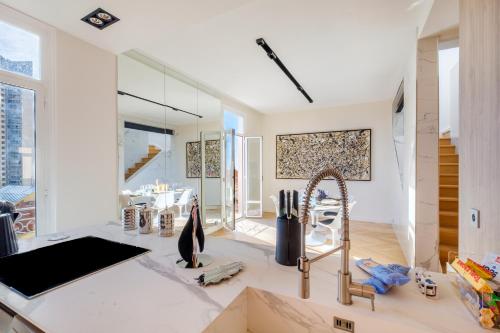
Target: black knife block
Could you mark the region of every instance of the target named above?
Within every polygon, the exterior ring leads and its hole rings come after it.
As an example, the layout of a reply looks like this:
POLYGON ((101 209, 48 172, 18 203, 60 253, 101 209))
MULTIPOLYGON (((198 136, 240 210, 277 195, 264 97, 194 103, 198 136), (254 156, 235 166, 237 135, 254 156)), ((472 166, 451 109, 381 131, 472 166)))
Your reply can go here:
POLYGON ((289 219, 285 216, 277 218, 277 227, 276 244, 275 259, 279 264, 287 266, 296 266, 300 253, 301 231, 300 224, 297 217, 293 216, 289 219))

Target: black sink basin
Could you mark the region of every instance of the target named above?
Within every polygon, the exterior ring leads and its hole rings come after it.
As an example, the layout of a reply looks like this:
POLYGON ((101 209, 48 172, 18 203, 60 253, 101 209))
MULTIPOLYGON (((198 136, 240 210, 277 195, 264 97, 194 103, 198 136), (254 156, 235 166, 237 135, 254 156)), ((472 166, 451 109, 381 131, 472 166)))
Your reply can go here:
POLYGON ((22 253, 0 258, 0 282, 29 299, 44 293, 90 274, 151 251, 147 249, 107 240, 96 237, 89 236, 63 242, 22 253))

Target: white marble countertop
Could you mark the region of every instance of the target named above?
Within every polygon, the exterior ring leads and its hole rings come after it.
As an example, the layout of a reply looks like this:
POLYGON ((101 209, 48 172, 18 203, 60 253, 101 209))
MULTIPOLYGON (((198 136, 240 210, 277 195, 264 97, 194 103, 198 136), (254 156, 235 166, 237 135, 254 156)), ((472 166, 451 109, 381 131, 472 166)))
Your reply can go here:
MULTIPOLYGON (((277 264, 274 259, 274 248, 259 245, 207 236, 205 252, 216 259, 214 265, 239 260, 246 264, 245 270, 233 278, 219 285, 203 288, 198 286, 194 278, 202 273, 204 269, 190 270, 178 268, 174 263, 179 257, 177 249, 177 237, 169 238, 158 237, 157 234, 139 235, 135 232, 123 232, 118 224, 110 223, 106 225, 82 229, 70 233, 73 238, 91 235, 147 248, 152 252, 102 271, 30 300, 26 299, 0 284, 0 302, 48 333, 109 332, 149 332, 201 332, 248 286, 291 297, 297 297, 299 273, 295 267, 287 267, 277 264)), ((483 332, 458 298, 445 276, 436 273, 432 276, 439 286, 439 297, 433 300, 427 299, 421 294, 413 281, 402 287, 394 288, 388 295, 377 295, 375 302, 376 312, 370 312, 369 300, 354 298, 353 306, 343 306, 337 303, 337 272, 341 258, 334 255, 313 264, 311 268, 311 299, 305 301, 327 306, 337 315, 356 320, 356 332, 379 332, 404 328, 403 332, 483 332)), ((55 243, 42 237, 21 243, 22 251, 55 243)), ((358 268, 352 267, 353 278, 367 277, 358 268)))

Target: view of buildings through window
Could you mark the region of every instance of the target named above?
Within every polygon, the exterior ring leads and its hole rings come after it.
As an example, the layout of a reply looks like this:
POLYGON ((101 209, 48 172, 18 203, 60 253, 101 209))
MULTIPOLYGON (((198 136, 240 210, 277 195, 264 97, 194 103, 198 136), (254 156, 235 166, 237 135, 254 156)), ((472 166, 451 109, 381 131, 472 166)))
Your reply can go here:
MULTIPOLYGON (((15 222, 14 226, 17 233, 22 236, 30 236, 34 234, 36 224, 35 201, 35 91, 3 83, 0 74, 0 200, 12 202, 21 214, 15 222)), ((34 77, 33 66, 33 54, 26 54, 25 61, 19 52, 12 52, 12 46, 9 50, 9 43, 17 36, 6 36, 4 31, 0 36, 0 69, 29 77, 34 77), (11 55, 14 59, 10 59, 8 55, 11 55)), ((11 27, 10 31, 17 34, 26 32, 11 27)), ((15 48, 20 48, 20 44, 16 42, 15 48)))

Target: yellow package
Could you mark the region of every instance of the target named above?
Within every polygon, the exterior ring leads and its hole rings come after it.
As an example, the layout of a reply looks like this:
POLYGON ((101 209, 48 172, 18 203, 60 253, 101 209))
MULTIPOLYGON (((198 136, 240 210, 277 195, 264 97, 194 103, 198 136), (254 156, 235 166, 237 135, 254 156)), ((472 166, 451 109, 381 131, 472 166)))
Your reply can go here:
POLYGON ((487 282, 487 281, 482 278, 471 268, 458 258, 457 258, 452 262, 452 267, 466 280, 471 284, 476 291, 486 293, 493 293, 493 290, 487 282))
POLYGON ((477 263, 473 260, 469 258, 468 258, 466 262, 466 265, 470 267, 472 269, 482 278, 487 280, 491 280, 493 277, 492 273, 484 268, 483 266, 477 263))

